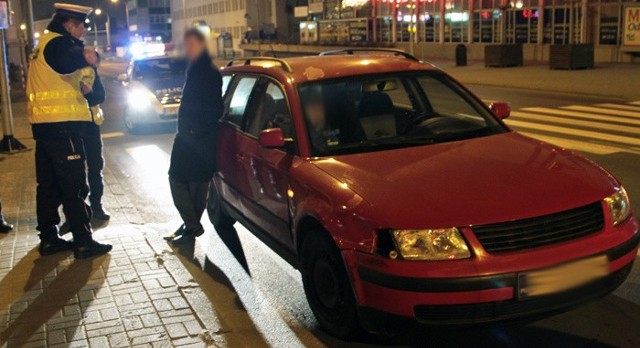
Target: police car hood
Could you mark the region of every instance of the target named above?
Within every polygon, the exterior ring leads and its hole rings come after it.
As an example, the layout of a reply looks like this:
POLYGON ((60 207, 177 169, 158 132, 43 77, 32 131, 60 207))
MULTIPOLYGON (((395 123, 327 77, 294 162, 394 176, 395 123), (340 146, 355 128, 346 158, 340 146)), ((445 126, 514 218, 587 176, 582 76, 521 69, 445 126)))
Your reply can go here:
POLYGON ((158 99, 162 99, 164 97, 176 97, 181 95, 185 80, 185 76, 173 76, 173 77, 153 79, 138 80, 133 83, 145 88, 155 95, 158 99))

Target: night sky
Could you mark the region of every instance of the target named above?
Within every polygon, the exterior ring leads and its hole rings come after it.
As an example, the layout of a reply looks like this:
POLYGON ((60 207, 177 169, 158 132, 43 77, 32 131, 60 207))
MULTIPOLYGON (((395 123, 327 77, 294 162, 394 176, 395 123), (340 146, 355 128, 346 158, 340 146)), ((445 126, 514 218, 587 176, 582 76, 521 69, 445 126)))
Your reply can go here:
POLYGON ((50 18, 53 13, 53 4, 56 2, 72 3, 87 6, 91 6, 95 8, 100 8, 108 12, 112 16, 112 20, 115 22, 124 24, 125 12, 122 0, 117 4, 112 4, 110 0, 32 0, 35 20, 50 18), (117 19, 122 18, 122 21, 117 19))

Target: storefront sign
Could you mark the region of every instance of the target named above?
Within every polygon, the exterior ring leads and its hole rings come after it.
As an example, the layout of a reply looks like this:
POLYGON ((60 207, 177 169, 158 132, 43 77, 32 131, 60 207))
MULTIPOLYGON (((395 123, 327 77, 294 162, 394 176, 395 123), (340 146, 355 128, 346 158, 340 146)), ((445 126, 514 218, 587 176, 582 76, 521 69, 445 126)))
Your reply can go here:
POLYGON ((349 41, 352 43, 365 43, 368 39, 368 21, 359 21, 357 22, 353 22, 349 23, 349 41))
POLYGON ((317 2, 315 3, 310 3, 308 7, 308 13, 311 14, 323 13, 324 11, 324 3, 322 2, 317 2))
POLYGON ((294 10, 294 15, 296 18, 300 18, 307 17, 309 13, 309 7, 307 6, 296 6, 294 10))
POLYGON ((623 46, 640 46, 640 7, 634 6, 625 7, 624 14, 623 39, 623 46))

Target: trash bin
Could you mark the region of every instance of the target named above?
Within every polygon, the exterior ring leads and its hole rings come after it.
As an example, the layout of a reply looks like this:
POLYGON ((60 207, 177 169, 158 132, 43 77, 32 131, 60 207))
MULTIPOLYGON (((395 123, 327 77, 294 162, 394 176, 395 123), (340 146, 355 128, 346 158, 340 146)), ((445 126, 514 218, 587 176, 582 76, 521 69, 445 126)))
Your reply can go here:
POLYGON ((456 62, 456 66, 466 66, 467 64, 467 48, 464 44, 460 44, 456 46, 456 52, 455 56, 456 62))

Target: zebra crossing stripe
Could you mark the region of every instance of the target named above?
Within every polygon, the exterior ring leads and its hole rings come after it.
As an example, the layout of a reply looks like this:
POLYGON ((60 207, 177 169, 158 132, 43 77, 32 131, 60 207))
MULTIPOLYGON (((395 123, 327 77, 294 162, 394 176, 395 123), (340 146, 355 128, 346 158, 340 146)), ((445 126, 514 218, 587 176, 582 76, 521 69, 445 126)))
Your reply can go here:
POLYGON ((623 152, 636 154, 640 154, 640 151, 635 151, 628 148, 623 148, 612 146, 575 140, 527 132, 526 131, 522 132, 519 131, 518 133, 559 147, 583 152, 587 152, 599 155, 606 155, 623 152))
POLYGON ((580 126, 597 129, 603 129, 634 134, 640 134, 640 127, 627 126, 609 123, 599 122, 594 122, 575 119, 569 119, 561 117, 550 116, 514 111, 512 116, 525 118, 528 120, 537 120, 547 122, 557 123, 578 126, 580 126))
POLYGON ((636 118, 640 119, 640 112, 633 112, 629 111, 615 110, 604 108, 600 108, 587 106, 573 105, 574 106, 561 107, 562 109, 575 110, 590 112, 598 114, 612 115, 630 117, 636 118))
POLYGON ((534 107, 530 108, 525 108, 521 110, 528 112, 556 115, 572 118, 587 119, 599 121, 607 121, 626 124, 631 125, 636 125, 640 126, 640 120, 631 119, 627 118, 622 118, 614 116, 610 116, 574 111, 570 111, 554 109, 538 107, 534 107))
POLYGON ((633 137, 609 134, 599 132, 556 126, 552 126, 535 123, 516 120, 507 121, 508 124, 517 128, 522 127, 531 130, 544 131, 554 133, 558 133, 567 135, 584 137, 602 141, 606 141, 635 146, 640 146, 640 137, 633 137))
POLYGON ((640 105, 640 101, 632 101, 634 102, 630 102, 629 104, 638 105, 640 105))
POLYGON ((598 104, 595 106, 601 107, 618 109, 630 111, 635 111, 640 113, 640 105, 636 106, 621 104, 610 104, 607 103, 603 104, 598 104))

